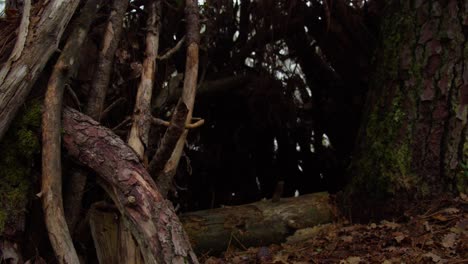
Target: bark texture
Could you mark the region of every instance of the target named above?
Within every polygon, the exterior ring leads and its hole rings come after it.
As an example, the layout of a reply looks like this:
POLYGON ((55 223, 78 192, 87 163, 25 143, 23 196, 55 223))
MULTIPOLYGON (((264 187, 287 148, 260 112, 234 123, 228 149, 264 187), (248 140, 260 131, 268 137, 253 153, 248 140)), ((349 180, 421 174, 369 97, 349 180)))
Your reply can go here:
POLYGON ((225 251, 231 244, 245 247, 266 245, 284 242, 288 236, 292 235, 296 230, 311 227, 317 225, 331 222, 333 218, 332 208, 328 201, 329 197, 327 193, 317 193, 291 198, 286 198, 276 202, 269 200, 239 206, 227 207, 217 209, 200 211, 188 213, 181 216, 181 220, 190 238, 194 248, 198 253, 225 251))
POLYGON ((2 138, 9 127, 19 108, 23 104, 36 80, 39 76, 50 57, 56 50, 63 33, 75 10, 79 2, 78 0, 67 0, 63 1, 55 0, 47 3, 39 17, 32 22, 26 11, 23 17, 29 26, 24 27, 20 26, 20 31, 14 51, 10 56, 8 62, 4 64, 0 71, 0 139, 2 138))
POLYGON ((376 56, 374 77, 367 103, 365 122, 361 128, 359 146, 352 165, 354 178, 349 191, 354 195, 364 195, 368 200, 379 201, 387 201, 388 196, 407 201, 416 198, 436 196, 444 192, 467 191, 467 121, 468 67, 467 50, 468 2, 461 0, 437 1, 391 1, 387 7, 381 30, 382 35, 376 56))
POLYGON ((146 49, 146 56, 143 63, 143 69, 139 86, 133 115, 133 122, 128 141, 129 146, 133 148, 142 161, 145 157, 145 151, 148 144, 148 136, 151 124, 151 101, 155 79, 156 67, 156 61, 159 45, 159 38, 161 23, 160 19, 161 13, 161 3, 157 0, 152 0, 147 6, 149 14, 147 22, 146 49))
MULTIPOLYGON (((197 85, 199 60, 199 47, 200 35, 198 2, 195 0, 186 0, 186 5, 185 9, 186 15, 187 41, 187 51, 185 72, 183 89, 181 98, 188 110, 186 121, 186 125, 191 122, 197 85)), ((159 175, 155 175, 157 178, 158 186, 160 186, 162 195, 166 196, 171 186, 172 180, 176 172, 184 147, 188 132, 186 128, 177 142, 170 158, 167 162, 163 171, 159 175)), ((166 133, 165 136, 171 136, 166 133)))
POLYGON ((64 88, 70 77, 72 77, 76 71, 79 51, 86 38, 92 18, 95 15, 99 5, 99 0, 89 0, 83 9, 82 13, 75 26, 74 30, 70 36, 55 66, 49 81, 44 102, 44 111, 42 119, 42 186, 41 193, 46 225, 48 230, 49 238, 60 263, 79 263, 78 257, 74 248, 67 223, 65 219, 62 198, 62 178, 61 155, 61 116, 64 88))
POLYGON ((90 221, 91 232, 94 242, 99 263, 121 263, 144 264, 139 248, 135 246, 135 242, 129 230, 125 225, 124 220, 117 210, 106 210, 96 206, 91 209, 89 213, 90 215, 89 221, 90 221))
POLYGON ((125 218, 132 233, 138 242, 146 263, 199 263, 189 243, 188 238, 179 221, 170 202, 166 201, 159 192, 154 182, 141 164, 133 151, 117 136, 110 130, 101 126, 94 120, 72 109, 65 109, 63 118, 64 134, 64 144, 70 155, 97 172, 104 181, 105 188, 109 193, 120 212, 125 218))
MULTIPOLYGON (((104 107, 105 100, 110 80, 114 62, 115 52, 118 47, 123 27, 123 22, 126 10, 127 11, 129 0, 115 0, 112 4, 112 9, 108 19, 99 54, 97 69, 94 75, 89 98, 85 110, 86 114, 95 120, 100 121, 104 107)), ((69 183, 66 189, 70 190, 65 198, 68 201, 73 202, 68 205, 67 215, 70 216, 69 221, 73 228, 76 223, 79 214, 81 210, 81 203, 87 180, 87 175, 85 171, 76 169, 71 173, 69 183)))

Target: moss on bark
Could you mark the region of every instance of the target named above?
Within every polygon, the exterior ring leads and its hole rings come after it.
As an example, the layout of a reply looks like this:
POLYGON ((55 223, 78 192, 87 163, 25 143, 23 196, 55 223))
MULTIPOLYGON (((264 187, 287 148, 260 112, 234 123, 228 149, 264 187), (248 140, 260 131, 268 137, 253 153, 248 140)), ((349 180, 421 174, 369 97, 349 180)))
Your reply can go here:
POLYGON ((28 103, 18 115, 4 138, 0 143, 1 156, 0 157, 0 201, 2 204, 0 211, 0 234, 14 235, 12 234, 23 229, 24 221, 28 200, 31 195, 31 187, 34 182, 33 174, 35 156, 40 152, 39 134, 41 118, 41 105, 39 101, 33 101, 28 103))
POLYGON ((462 0, 450 0, 443 4, 438 1, 428 0, 424 1, 390 1, 387 7, 381 28, 380 44, 374 57, 374 72, 371 80, 364 122, 361 127, 358 147, 350 167, 350 172, 353 177, 351 183, 346 191, 345 197, 360 197, 370 204, 387 205, 390 197, 407 201, 439 194, 447 191, 466 190, 467 183, 466 176, 462 176, 463 167, 466 162, 466 151, 463 147, 466 136, 466 111, 467 105, 462 103, 462 90, 467 84, 463 77, 467 70, 464 63, 466 56, 466 38, 463 34, 461 22, 468 11, 462 0), (464 111, 464 118, 460 118, 459 111, 464 111))

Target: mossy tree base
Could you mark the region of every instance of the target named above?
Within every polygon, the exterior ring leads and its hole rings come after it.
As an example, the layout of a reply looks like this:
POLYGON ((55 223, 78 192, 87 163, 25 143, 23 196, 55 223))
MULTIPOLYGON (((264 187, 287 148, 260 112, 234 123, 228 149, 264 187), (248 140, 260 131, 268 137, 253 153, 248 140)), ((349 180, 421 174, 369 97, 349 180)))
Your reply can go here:
POLYGON ((415 199, 428 198, 447 192, 466 192, 468 187, 466 173, 467 154, 466 150, 467 126, 468 52, 466 30, 468 23, 468 5, 465 0, 427 1, 389 1, 381 29, 381 40, 374 59, 375 71, 372 79, 367 105, 365 120, 361 127, 359 144, 351 166, 352 181, 345 196, 356 203, 355 198, 363 198, 358 202, 361 209, 363 201, 370 206, 383 206, 383 208, 373 208, 368 212, 397 209, 389 205, 389 200, 396 199, 404 204, 415 199))

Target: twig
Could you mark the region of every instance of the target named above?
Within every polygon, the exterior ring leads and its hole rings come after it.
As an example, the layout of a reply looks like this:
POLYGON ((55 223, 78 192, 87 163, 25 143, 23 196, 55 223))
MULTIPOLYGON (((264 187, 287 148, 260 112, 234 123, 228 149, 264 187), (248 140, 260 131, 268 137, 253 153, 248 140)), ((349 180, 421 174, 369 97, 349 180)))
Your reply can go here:
POLYGON ((101 119, 105 119, 112 110, 118 105, 126 101, 127 100, 123 97, 121 97, 119 98, 108 106, 102 113, 101 115, 101 119))
POLYGON ((157 59, 161 61, 169 58, 176 52, 180 49, 182 45, 185 40, 185 38, 187 37, 183 36, 174 47, 165 52, 162 56, 158 56, 157 59))

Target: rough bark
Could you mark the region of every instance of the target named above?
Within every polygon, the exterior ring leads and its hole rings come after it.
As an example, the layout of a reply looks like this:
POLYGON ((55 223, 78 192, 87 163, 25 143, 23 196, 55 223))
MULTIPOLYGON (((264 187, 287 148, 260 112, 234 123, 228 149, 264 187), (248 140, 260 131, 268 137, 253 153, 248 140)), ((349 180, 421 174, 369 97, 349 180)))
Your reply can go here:
MULTIPOLYGON (((89 99, 86 106, 85 111, 89 116, 98 121, 101 119, 108 87, 111 77, 115 53, 119 43, 123 25, 123 21, 128 5, 129 0, 115 0, 112 5, 112 9, 108 19, 99 54, 97 69, 92 82, 89 99)), ((70 190, 64 200, 72 202, 68 205, 69 211, 66 213, 72 217, 78 216, 81 210, 81 202, 86 184, 87 178, 86 172, 81 170, 75 170, 70 176, 70 180, 66 188, 70 190)), ((69 223, 76 224, 76 218, 70 218, 69 223)))
POLYGON ((29 27, 20 27, 21 31, 17 40, 17 44, 7 63, 5 63, 0 71, 0 139, 2 138, 10 125, 19 108, 24 102, 32 87, 52 54, 56 51, 63 33, 79 2, 78 0, 71 0, 61 1, 55 0, 49 2, 43 9, 39 19, 31 23, 25 12, 23 17, 28 20, 29 27))
POLYGON ((62 178, 61 155, 61 116, 64 88, 70 77, 73 77, 76 72, 76 63, 78 60, 79 51, 86 38, 92 18, 96 14, 99 4, 99 0, 90 0, 84 7, 72 33, 69 38, 58 60, 55 65, 47 87, 44 103, 44 110, 42 118, 42 186, 41 193, 46 224, 50 240, 56 255, 60 263, 79 263, 78 257, 74 248, 67 223, 65 219, 62 198, 62 178))
POLYGON ((161 4, 159 0, 152 0, 147 6, 148 13, 146 43, 145 59, 144 60, 140 83, 138 89, 136 101, 133 113, 133 122, 128 141, 129 146, 133 148, 141 160, 145 160, 145 153, 148 143, 148 136, 151 124, 151 99, 155 80, 156 66, 156 61, 159 45, 159 38, 161 23, 160 19, 161 13, 161 4))
MULTIPOLYGON (((207 252, 214 253, 225 251, 231 246, 241 247, 262 246, 274 243, 278 244, 283 242, 297 230, 331 222, 333 218, 333 209, 329 202, 329 195, 325 193, 315 193, 298 197, 281 199, 278 203, 271 200, 266 200, 248 204, 187 213, 180 216, 181 221, 197 253, 202 254, 207 252)), ((117 244, 115 238, 118 234, 117 228, 125 229, 125 226, 119 226, 119 215, 117 209, 104 206, 95 208, 93 213, 105 220, 95 223, 93 228, 102 230, 102 233, 98 230, 93 231, 93 238, 105 244, 103 250, 97 249, 109 259, 113 259, 120 253, 116 250, 117 244)), ((100 262, 104 263, 118 263, 116 262, 100 262)))
POLYGON ((170 202, 165 200, 159 192, 155 184, 133 151, 117 136, 110 130, 101 126, 94 120, 72 109, 65 109, 63 117, 64 135, 64 145, 70 155, 95 171, 103 180, 105 189, 113 200, 120 212, 125 218, 132 233, 138 242, 146 263, 199 263, 189 243, 188 238, 179 221, 170 202))
POLYGON ((229 247, 231 242, 234 245, 247 247, 254 246, 260 246, 284 242, 288 236, 292 235, 296 230, 331 222, 333 218, 332 208, 329 202, 329 197, 327 193, 316 193, 297 197, 281 199, 280 201, 274 202, 267 200, 244 205, 208 210, 193 212, 181 215, 181 220, 192 242, 194 249, 199 253, 224 251, 229 247))
MULTIPOLYGON (((186 65, 184 79, 184 84, 181 98, 188 110, 186 121, 186 125, 191 122, 196 92, 198 75, 199 54, 199 40, 200 36, 198 2, 194 0, 186 0, 186 5, 185 9, 186 15, 187 41, 187 48, 186 65)), ((178 140, 170 158, 167 162, 164 169, 160 175, 156 175, 158 183, 158 186, 160 186, 162 195, 166 196, 170 188, 172 181, 177 169, 184 147, 188 132, 186 128, 178 140)))
POLYGON ((382 38, 376 54, 376 62, 371 91, 367 100, 366 121, 361 128, 359 145, 354 157, 352 169, 354 179, 348 191, 353 198, 364 197, 367 202, 386 210, 392 209, 399 204, 407 205, 413 199, 434 197, 444 192, 467 191, 466 168, 462 165, 467 163, 467 116, 468 70, 467 49, 468 3, 462 0, 436 1, 427 1, 405 2, 393 1, 388 4, 382 26, 382 38), (388 198, 400 199, 400 203, 388 203, 388 198))

